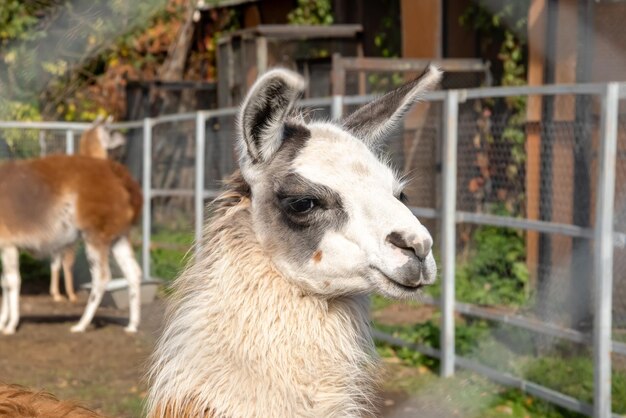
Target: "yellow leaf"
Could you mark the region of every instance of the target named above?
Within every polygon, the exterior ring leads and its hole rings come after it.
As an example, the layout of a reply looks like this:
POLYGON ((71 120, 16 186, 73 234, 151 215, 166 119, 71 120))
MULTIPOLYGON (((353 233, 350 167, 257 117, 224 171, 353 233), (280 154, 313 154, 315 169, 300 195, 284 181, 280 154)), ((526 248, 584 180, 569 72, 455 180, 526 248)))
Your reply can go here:
POLYGON ((5 63, 9 64, 15 62, 16 56, 16 55, 15 51, 11 51, 6 54, 5 55, 4 59, 5 63))

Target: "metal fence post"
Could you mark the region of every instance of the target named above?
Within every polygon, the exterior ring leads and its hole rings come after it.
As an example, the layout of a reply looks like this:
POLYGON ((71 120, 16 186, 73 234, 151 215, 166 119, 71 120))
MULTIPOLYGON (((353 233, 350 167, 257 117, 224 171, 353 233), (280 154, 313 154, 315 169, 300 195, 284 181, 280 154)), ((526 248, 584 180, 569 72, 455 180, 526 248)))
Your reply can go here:
POLYGON ((205 128, 205 117, 203 112, 196 112, 196 149, 195 172, 195 191, 194 196, 195 218, 195 251, 196 255, 200 249, 204 217, 204 196, 205 152, 206 145, 205 128))
POLYGON ((609 83, 602 97, 601 130, 601 140, 598 167, 599 171, 598 178, 596 200, 594 238, 594 281, 595 293, 593 346, 594 368, 594 418, 607 418, 611 416, 611 377, 612 302, 613 256, 613 231, 615 176, 617 144, 617 134, 619 95, 619 83, 609 83))
POLYGON ((343 96, 341 95, 333 95, 332 97, 331 110, 331 116, 334 121, 338 121, 342 118, 343 114, 343 96))
POLYGON ((74 132, 71 130, 67 130, 66 133, 66 154, 69 155, 73 155, 75 151, 74 142, 74 132))
POLYGON ((144 198, 142 222, 142 261, 143 277, 145 281, 151 279, 150 264, 151 225, 151 208, 152 204, 151 199, 152 145, 152 127, 153 123, 150 117, 143 120, 143 161, 142 186, 144 198))
POLYGON ((455 218, 456 212, 457 153, 459 91, 449 89, 446 93, 444 104, 443 170, 442 177, 443 197, 441 219, 441 253, 443 273, 441 304, 441 365, 440 373, 442 377, 448 377, 454 375, 455 363, 455 326, 454 321, 455 299, 455 264, 456 222, 455 218))

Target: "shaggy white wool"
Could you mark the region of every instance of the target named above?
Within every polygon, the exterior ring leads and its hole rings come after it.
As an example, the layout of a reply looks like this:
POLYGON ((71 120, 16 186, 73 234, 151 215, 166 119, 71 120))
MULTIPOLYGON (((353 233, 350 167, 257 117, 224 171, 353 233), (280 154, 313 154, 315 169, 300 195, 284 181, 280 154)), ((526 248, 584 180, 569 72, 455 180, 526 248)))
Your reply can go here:
POLYGON ((299 288, 280 275, 260 248, 251 225, 249 198, 231 190, 221 196, 213 219, 206 227, 202 252, 177 281, 165 329, 156 350, 150 376, 152 385, 149 395, 148 409, 150 417, 172 416, 223 417, 351 417, 372 415, 377 372, 375 351, 370 333, 368 299, 364 296, 324 299, 304 294, 299 288))

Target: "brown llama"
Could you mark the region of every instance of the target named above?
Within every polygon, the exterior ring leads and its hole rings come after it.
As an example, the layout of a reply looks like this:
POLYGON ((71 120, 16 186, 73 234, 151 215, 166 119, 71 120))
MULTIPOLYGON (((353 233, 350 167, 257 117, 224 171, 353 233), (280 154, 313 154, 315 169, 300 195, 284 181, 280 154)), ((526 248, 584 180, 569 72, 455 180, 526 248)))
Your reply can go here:
MULTIPOLYGON (((106 119, 100 117, 95 120, 90 128, 83 132, 79 141, 79 150, 78 155, 103 159, 108 159, 108 150, 116 148, 125 144, 125 138, 117 132, 110 133, 108 126, 112 121, 111 116, 106 119)), ((73 270, 76 253, 75 248, 72 244, 60 253, 52 254, 51 271, 50 294, 57 303, 63 300, 59 288, 60 269, 62 265, 66 293, 71 303, 77 300, 74 289, 73 270)))
POLYGON ((111 250, 129 284, 130 317, 126 332, 136 332, 140 318, 140 296, 139 291, 141 272, 128 238, 130 228, 140 215, 142 203, 141 189, 125 167, 112 161, 81 156, 56 155, 37 159, 7 162, 0 165, 0 253, 2 264, 2 303, 0 311, 0 329, 5 335, 14 333, 19 321, 19 294, 21 282, 19 270, 19 248, 41 256, 61 253, 75 244, 79 237, 84 240, 91 273, 92 287, 86 308, 80 320, 71 330, 82 333, 91 322, 111 276, 109 265, 109 254, 111 250))

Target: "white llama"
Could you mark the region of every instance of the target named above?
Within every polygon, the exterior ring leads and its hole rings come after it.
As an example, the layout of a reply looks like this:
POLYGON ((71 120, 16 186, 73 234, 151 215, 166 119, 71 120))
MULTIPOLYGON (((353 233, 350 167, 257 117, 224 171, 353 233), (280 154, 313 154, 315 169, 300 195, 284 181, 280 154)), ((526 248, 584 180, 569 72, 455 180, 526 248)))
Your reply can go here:
POLYGON ((306 85, 300 76, 287 70, 272 70, 260 78, 250 91, 240 111, 238 140, 240 173, 235 174, 213 206, 212 218, 206 226, 200 253, 176 281, 167 314, 166 325, 153 356, 148 409, 149 417, 352 417, 373 415, 378 371, 375 351, 371 335, 367 294, 375 291, 392 298, 415 298, 422 286, 434 283, 437 269, 431 251, 432 237, 401 201, 403 184, 378 155, 379 143, 418 99, 440 81, 440 70, 430 66, 420 77, 356 111, 340 124, 324 122, 306 123, 290 113, 306 85))

